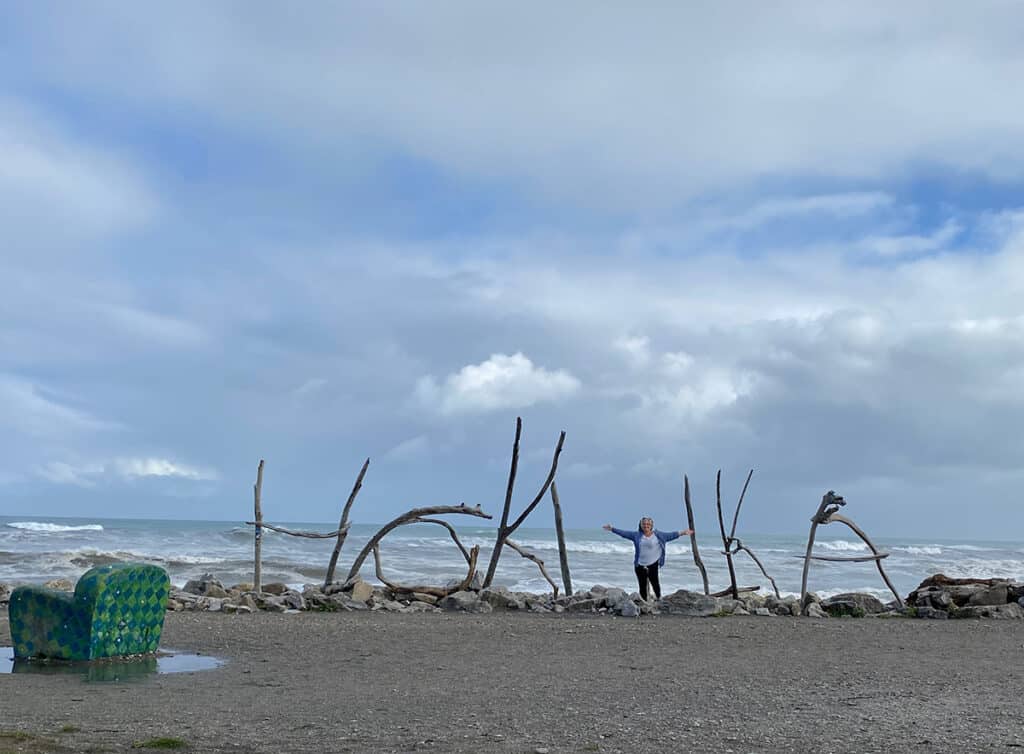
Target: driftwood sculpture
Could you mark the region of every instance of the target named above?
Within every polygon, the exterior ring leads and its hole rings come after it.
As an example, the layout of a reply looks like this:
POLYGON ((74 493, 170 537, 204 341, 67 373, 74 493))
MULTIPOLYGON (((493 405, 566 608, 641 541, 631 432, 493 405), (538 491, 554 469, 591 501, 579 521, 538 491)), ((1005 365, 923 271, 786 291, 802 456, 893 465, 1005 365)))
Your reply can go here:
MULTIPOLYGON (((554 516, 556 535, 559 553, 561 573, 565 594, 570 595, 573 593, 571 583, 571 578, 570 574, 562 520, 562 513, 556 484, 553 480, 550 489, 554 512, 554 516)), ((554 594, 557 598, 557 587, 554 594)))
POLYGON ((479 550, 479 546, 474 546, 468 552, 459 539, 455 530, 449 523, 440 519, 431 519, 418 516, 402 522, 398 525, 413 523, 433 523, 445 527, 466 561, 468 568, 467 575, 463 581, 450 588, 445 588, 429 586, 406 586, 387 580, 383 574, 380 557, 379 539, 373 546, 373 551, 376 577, 394 592, 415 593, 422 593, 432 595, 436 597, 444 597, 457 591, 465 590, 470 586, 476 571, 476 567, 479 550))
POLYGON ((331 556, 325 577, 324 585, 325 589, 333 580, 336 565, 349 530, 348 517, 356 497, 362 486, 363 479, 371 459, 367 458, 363 465, 344 507, 339 524, 336 543, 331 556))
POLYGON ((890 554, 880 552, 864 533, 854 522, 838 513, 839 509, 847 504, 844 498, 829 490, 823 497, 817 511, 811 520, 811 526, 804 562, 801 586, 801 608, 806 602, 808 573, 811 560, 817 560, 835 562, 874 562, 883 580, 894 596, 898 605, 903 608, 903 602, 884 570, 880 562, 890 554), (832 522, 843 523, 859 536, 872 552, 870 556, 840 557, 811 555, 817 527, 832 522))
MULTIPOLYGON (((501 553, 508 539, 525 520, 541 501, 554 481, 559 458, 565 438, 565 431, 561 432, 555 449, 549 473, 538 494, 512 524, 508 523, 518 461, 522 422, 521 418, 517 416, 515 437, 513 448, 510 470, 502 516, 499 526, 493 552, 483 584, 484 589, 491 585, 501 553)), ((550 581, 542 564, 535 556, 528 559, 540 563, 542 574, 550 581)), ((560 536, 560 553, 564 552, 564 542, 560 536)), ((519 547, 514 547, 517 551, 523 554, 519 547)))
MULTIPOLYGON (((254 526, 254 579, 253 588, 257 593, 262 592, 261 556, 262 532, 264 528, 291 536, 320 539, 336 537, 343 541, 342 535, 347 532, 348 526, 343 517, 343 524, 338 530, 323 533, 296 531, 263 522, 261 506, 261 494, 264 465, 264 460, 260 459, 258 466, 257 478, 254 488, 254 521, 246 521, 246 525, 254 526)), ((363 473, 367 467, 364 465, 363 473)))
POLYGON ((730 532, 726 536, 724 520, 722 513, 720 484, 721 476, 721 470, 719 470, 716 479, 716 497, 718 518, 724 547, 722 554, 726 557, 729 570, 731 586, 729 590, 725 590, 713 596, 723 596, 728 593, 737 600, 739 592, 756 591, 760 586, 738 588, 736 580, 733 560, 733 556, 741 551, 745 552, 759 568, 761 572, 771 583, 776 597, 781 597, 775 581, 766 571, 763 565, 754 552, 744 545, 735 535, 739 515, 746 492, 753 473, 751 468, 743 487, 735 511, 730 532))
POLYGON ((705 596, 709 594, 709 585, 707 573, 704 565, 700 557, 696 538, 694 517, 692 505, 690 497, 690 491, 688 477, 684 473, 684 500, 687 516, 688 527, 691 531, 690 538, 692 555, 695 563, 701 574, 703 582, 705 596))
MULTIPOLYGON (((473 551, 468 552, 458 539, 454 529, 447 522, 425 518, 432 515, 463 514, 488 519, 493 517, 481 511, 479 506, 471 507, 461 504, 457 506, 436 506, 413 509, 399 516, 382 527, 366 544, 354 561, 346 580, 351 581, 356 577, 369 554, 377 549, 381 540, 388 533, 399 526, 411 523, 435 523, 446 527, 470 567, 470 571, 467 577, 466 586, 470 583, 476 568, 476 557, 473 551)), ((396 585, 398 591, 415 591, 437 595, 441 590, 425 587, 403 587, 396 585)), ((378 578, 389 586, 393 586, 380 576, 378 555, 378 578)), ((458 589, 452 589, 439 596, 444 596, 458 589)))

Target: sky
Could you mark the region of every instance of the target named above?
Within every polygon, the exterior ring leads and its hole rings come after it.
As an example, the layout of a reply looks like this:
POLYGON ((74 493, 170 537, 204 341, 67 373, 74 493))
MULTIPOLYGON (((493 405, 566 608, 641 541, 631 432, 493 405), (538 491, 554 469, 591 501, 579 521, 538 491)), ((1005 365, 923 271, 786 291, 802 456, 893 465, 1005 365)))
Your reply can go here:
MULTIPOLYGON (((381 523, 413 507, 464 502, 501 516, 517 416, 524 422, 513 516, 538 494, 561 430, 567 434, 556 477, 567 527, 630 526, 644 513, 664 529, 683 528, 682 477, 690 476, 698 529, 715 529, 715 474, 721 468, 724 515, 730 516, 748 470, 755 469, 737 532, 801 534, 827 489, 846 496, 848 516, 876 536, 1018 539, 1023 526, 1024 378, 1024 18, 1017 3, 656 3, 643 10, 590 3, 443 4, 179 2, 169 5, 101 2, 5 4, 0 14, 0 515, 243 520, 250 516, 257 462, 266 459, 262 507, 267 521, 335 521, 364 459, 372 459, 352 520, 381 523)), ((528 521, 537 527, 553 524, 546 503, 528 521)))

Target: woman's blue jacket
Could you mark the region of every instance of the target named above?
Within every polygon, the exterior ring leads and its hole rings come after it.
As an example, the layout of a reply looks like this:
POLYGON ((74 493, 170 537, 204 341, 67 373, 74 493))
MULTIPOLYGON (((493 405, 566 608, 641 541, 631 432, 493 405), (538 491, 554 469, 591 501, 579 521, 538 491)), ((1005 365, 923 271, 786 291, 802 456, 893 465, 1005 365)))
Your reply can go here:
MULTIPOLYGON (((632 540, 634 545, 634 566, 638 565, 640 549, 640 539, 643 535, 642 531, 636 530, 625 530, 612 527, 611 531, 621 537, 632 540)), ((657 538, 661 547, 661 554, 659 560, 659 567, 663 567, 665 562, 666 548, 666 542, 676 539, 680 536, 678 531, 666 532, 654 529, 653 533, 657 538)))

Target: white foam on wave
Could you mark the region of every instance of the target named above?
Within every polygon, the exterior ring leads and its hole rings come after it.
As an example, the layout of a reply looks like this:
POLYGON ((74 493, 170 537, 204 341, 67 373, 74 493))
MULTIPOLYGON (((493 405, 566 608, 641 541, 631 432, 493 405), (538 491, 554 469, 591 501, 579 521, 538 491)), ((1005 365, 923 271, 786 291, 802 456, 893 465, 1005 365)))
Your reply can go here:
POLYGON ((895 551, 899 551, 914 555, 942 555, 942 548, 937 545, 929 545, 927 546, 908 546, 902 547, 898 546, 891 548, 895 551))
POLYGON ((27 521, 23 522, 11 522, 5 525, 11 528, 27 531, 43 533, 67 532, 80 531, 104 531, 104 526, 97 524, 75 525, 63 525, 44 522, 27 521))
POLYGON ((815 547, 819 547, 826 550, 837 551, 864 551, 868 549, 867 545, 862 542, 854 542, 843 540, 819 540, 815 542, 815 547))

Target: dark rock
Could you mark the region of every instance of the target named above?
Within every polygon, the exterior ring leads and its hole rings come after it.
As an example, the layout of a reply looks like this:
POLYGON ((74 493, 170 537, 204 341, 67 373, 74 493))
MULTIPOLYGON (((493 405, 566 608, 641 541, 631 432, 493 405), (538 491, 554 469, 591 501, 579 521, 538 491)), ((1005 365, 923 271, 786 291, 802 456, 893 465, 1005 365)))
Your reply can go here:
POLYGON ((943 620, 949 618, 949 613, 945 610, 935 608, 927 606, 920 605, 909 609, 914 612, 907 613, 913 617, 923 619, 936 619, 943 620))
POLYGON ((1001 584, 982 589, 977 591, 968 598, 968 605, 977 606, 1004 605, 1008 603, 1008 592, 1006 584, 1001 584))
POLYGON ((877 614, 885 611, 885 607, 881 601, 873 595, 862 593, 843 593, 826 599, 821 602, 821 608, 834 617, 862 617, 869 614, 877 614))
POLYGON ((703 594, 686 590, 679 590, 665 597, 657 603, 657 609, 661 612, 676 615, 681 615, 697 617, 706 617, 711 616, 718 612, 720 608, 718 601, 714 598, 703 594))
POLYGON ((632 600, 626 599, 618 606, 618 614, 624 617, 639 617, 640 612, 636 605, 632 600))
POLYGON ((600 600, 592 598, 586 599, 575 599, 567 605, 567 610, 571 612, 595 612, 600 606, 600 600))
POLYGON ((262 591, 265 593, 279 596, 284 594, 289 589, 287 585, 282 582, 273 582, 262 585, 262 591))

